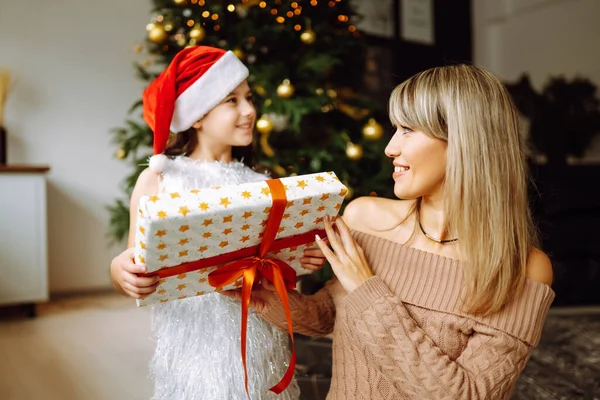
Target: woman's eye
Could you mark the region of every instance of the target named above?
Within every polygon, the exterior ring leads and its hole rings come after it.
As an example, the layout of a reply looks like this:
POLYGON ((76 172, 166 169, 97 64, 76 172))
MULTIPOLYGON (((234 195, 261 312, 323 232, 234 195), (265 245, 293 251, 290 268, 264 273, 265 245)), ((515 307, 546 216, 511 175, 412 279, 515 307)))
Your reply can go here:
POLYGON ((400 126, 400 129, 403 134, 406 134, 412 132, 412 130, 410 128, 402 126, 400 126))
POLYGON ((227 98, 226 102, 231 103, 235 103, 237 102, 237 98, 233 97, 228 99, 227 98))

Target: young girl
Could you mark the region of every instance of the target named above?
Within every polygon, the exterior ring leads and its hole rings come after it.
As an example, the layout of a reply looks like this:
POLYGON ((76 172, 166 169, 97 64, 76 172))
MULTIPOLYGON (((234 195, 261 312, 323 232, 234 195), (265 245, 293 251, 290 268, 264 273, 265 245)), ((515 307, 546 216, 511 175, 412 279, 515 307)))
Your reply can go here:
MULTIPOLYGON (((418 74, 397 87, 392 93, 389 106, 391 121, 398 128, 384 151, 394 164, 394 191, 399 200, 369 197, 357 199, 346 207, 343 219, 325 223, 331 248, 322 241, 317 241, 337 276, 313 297, 290 293, 290 303, 295 330, 308 335, 324 335, 333 332, 333 375, 328 399, 505 399, 509 397, 534 347, 538 344, 545 317, 553 299, 551 263, 546 255, 535 247, 536 237, 527 202, 527 178, 523 146, 517 127, 517 112, 506 90, 497 78, 483 69, 465 64, 431 69, 418 74)), ((253 306, 267 319, 282 329, 286 320, 269 284, 253 293, 253 306)))
MULTIPOLYGON (((154 132, 154 153, 149 166, 139 177, 131 197, 129 249, 114 259, 111 265, 111 277, 115 288, 136 299, 156 290, 158 279, 153 277, 142 278, 135 274, 145 272, 145 266, 133 264, 133 251, 138 202, 142 195, 265 180, 266 176, 255 172, 249 165, 256 114, 247 78, 249 70, 230 52, 210 47, 190 47, 181 51, 167 68, 143 93, 144 118, 154 132), (169 131, 179 132, 168 141, 169 131)), ((153 309, 153 326, 156 339, 156 349, 151 365, 155 378, 154 399, 168 400, 247 399, 240 350, 241 307, 237 302, 214 293, 163 304, 153 309)), ((277 398, 268 389, 277 383, 286 371, 290 355, 287 335, 276 330, 252 312, 248 319, 247 359, 250 399, 277 398)), ((317 269, 326 262, 319 249, 306 250, 302 261, 307 268, 317 269)), ((300 391, 294 381, 277 399, 297 399, 300 391)))

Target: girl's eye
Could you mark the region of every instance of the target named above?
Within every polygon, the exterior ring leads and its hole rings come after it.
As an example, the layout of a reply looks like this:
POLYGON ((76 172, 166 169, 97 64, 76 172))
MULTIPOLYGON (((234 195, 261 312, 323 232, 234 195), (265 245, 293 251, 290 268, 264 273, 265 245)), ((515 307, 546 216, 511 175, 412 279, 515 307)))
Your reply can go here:
POLYGON ((250 95, 246 97, 246 99, 249 103, 253 103, 254 99, 255 98, 251 95, 250 95))
POLYGON ((236 97, 232 97, 228 99, 227 98, 226 102, 231 103, 237 103, 237 99, 236 97))

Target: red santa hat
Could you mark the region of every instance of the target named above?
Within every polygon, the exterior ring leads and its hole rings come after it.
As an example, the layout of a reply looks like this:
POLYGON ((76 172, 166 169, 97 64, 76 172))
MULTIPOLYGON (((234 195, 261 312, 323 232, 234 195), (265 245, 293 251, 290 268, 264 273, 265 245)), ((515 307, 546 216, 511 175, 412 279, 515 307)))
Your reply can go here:
POLYGON ((170 132, 178 133, 188 129, 226 97, 241 83, 248 77, 249 73, 248 69, 232 52, 217 48, 205 46, 194 46, 182 50, 177 54, 169 65, 143 92, 143 117, 154 133, 154 154, 161 154, 165 149, 170 132))

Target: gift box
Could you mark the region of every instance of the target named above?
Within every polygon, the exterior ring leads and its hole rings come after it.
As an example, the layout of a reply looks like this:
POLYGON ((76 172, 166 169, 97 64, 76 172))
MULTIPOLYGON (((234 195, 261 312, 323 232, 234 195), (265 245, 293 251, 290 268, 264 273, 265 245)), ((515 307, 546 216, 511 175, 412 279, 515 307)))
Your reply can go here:
POLYGON ((276 259, 285 263, 299 275, 313 272, 303 268, 299 260, 305 249, 316 246, 313 239, 317 232, 324 238, 324 220, 325 216, 334 217, 338 214, 347 190, 332 171, 314 174, 290 177, 266 181, 147 196, 142 197, 139 202, 135 244, 135 262, 147 265, 148 275, 157 274, 161 278, 156 292, 136 301, 139 306, 187 298, 211 292, 241 287, 242 280, 238 279, 221 287, 211 285, 211 274, 235 261, 258 257, 262 245, 264 250, 267 231, 269 251, 263 257, 276 259))

